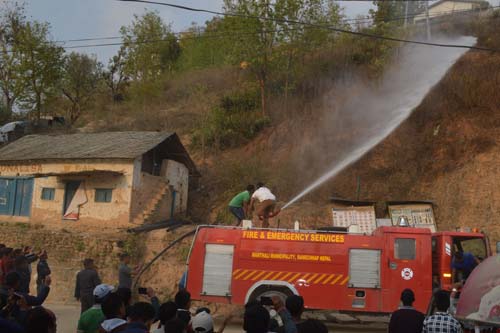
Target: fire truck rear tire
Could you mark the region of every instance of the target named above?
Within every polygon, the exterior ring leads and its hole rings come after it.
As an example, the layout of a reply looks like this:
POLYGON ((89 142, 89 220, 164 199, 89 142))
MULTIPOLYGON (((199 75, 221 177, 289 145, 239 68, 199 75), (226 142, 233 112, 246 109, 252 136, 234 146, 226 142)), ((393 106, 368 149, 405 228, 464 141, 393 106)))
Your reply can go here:
POLYGON ((248 301, 252 301, 255 300, 259 301, 261 297, 269 297, 278 296, 284 301, 285 301, 287 297, 293 295, 294 293, 288 288, 283 286, 263 285, 254 290, 248 299, 248 301))

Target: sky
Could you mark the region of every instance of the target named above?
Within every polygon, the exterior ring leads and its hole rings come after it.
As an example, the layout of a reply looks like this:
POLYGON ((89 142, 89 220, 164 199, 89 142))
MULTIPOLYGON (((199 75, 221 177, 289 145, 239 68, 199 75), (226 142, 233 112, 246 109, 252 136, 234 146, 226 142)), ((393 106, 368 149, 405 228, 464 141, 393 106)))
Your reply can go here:
MULTIPOLYGON (((203 13, 197 13, 163 6, 126 2, 122 2, 115 0, 24 0, 29 17, 36 20, 49 22, 52 28, 51 30, 53 39, 58 40, 118 36, 120 27, 131 23, 135 14, 141 15, 146 9, 157 10, 160 14, 164 21, 171 24, 173 31, 183 31, 190 27, 193 22, 201 25, 214 15, 203 13)), ((366 1, 338 1, 344 9, 345 15, 351 19, 359 15, 367 15, 369 10, 372 6, 372 0, 366 1)), ((221 10, 223 0, 169 0, 170 3, 217 11, 221 10)), ((108 46, 106 47, 98 47, 75 49, 75 51, 95 54, 101 62, 105 63, 117 52, 118 46, 108 46)), ((83 42, 69 44, 65 45, 77 45, 94 43, 115 42, 120 40, 83 42)), ((500 0, 489 0, 494 5, 500 4, 500 0)))
MULTIPOLYGON (((99 37, 118 36, 120 27, 131 23, 135 14, 143 14, 145 9, 158 10, 164 21, 171 24, 173 31, 182 31, 188 29, 193 22, 201 24, 212 18, 211 14, 189 12, 184 10, 145 4, 125 2, 114 0, 24 0, 29 17, 36 20, 50 22, 53 40, 62 40, 99 37)), ((169 0, 170 3, 218 11, 222 8, 222 0, 169 0)), ((367 14, 371 6, 372 1, 346 1, 341 3, 347 16, 354 17, 359 14, 367 14)), ((106 63, 117 51, 117 47, 110 46, 108 47, 75 49, 75 51, 96 54, 100 61, 106 63)), ((82 42, 70 44, 75 45, 94 43, 103 43, 107 41, 98 41, 96 42, 82 42)))

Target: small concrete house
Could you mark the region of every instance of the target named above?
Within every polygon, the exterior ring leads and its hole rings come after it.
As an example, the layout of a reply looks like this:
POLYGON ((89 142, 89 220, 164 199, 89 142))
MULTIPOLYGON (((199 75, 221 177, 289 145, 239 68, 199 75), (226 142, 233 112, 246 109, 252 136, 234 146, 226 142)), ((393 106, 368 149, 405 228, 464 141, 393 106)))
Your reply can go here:
POLYGON ((200 175, 176 133, 144 132, 109 132, 107 133, 55 135, 28 135, 0 149, 0 222, 22 222, 39 223, 49 226, 70 228, 125 228, 147 222, 156 222, 169 219, 172 215, 187 212, 189 180, 200 175))
MULTIPOLYGON (((431 4, 428 9, 429 13, 429 18, 432 20, 441 18, 447 16, 451 15, 455 15, 466 14, 489 6, 488 2, 483 0, 440 0, 431 4)), ((414 22, 419 23, 426 20, 426 13, 424 12, 414 17, 414 22)))

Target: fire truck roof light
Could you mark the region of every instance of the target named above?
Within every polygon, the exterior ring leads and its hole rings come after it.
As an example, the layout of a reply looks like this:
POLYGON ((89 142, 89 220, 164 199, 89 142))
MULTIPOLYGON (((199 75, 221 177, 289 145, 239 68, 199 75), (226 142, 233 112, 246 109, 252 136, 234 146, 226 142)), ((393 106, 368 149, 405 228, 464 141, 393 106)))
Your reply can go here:
POLYGON ((443 273, 443 277, 446 278, 451 278, 452 274, 450 273, 443 273))

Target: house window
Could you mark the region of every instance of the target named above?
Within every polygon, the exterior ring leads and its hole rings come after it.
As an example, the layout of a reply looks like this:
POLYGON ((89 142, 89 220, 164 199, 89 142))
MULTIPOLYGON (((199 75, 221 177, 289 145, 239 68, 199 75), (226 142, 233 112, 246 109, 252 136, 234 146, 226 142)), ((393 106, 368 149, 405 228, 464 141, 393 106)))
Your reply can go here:
POLYGON ((42 188, 41 197, 42 201, 43 200, 51 201, 54 200, 55 194, 55 188, 42 188))
POLYGON ((108 203, 112 201, 112 189, 96 189, 95 192, 95 202, 101 202, 108 203))

